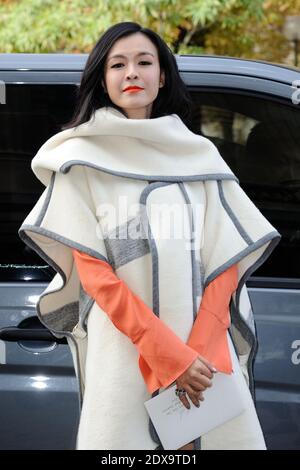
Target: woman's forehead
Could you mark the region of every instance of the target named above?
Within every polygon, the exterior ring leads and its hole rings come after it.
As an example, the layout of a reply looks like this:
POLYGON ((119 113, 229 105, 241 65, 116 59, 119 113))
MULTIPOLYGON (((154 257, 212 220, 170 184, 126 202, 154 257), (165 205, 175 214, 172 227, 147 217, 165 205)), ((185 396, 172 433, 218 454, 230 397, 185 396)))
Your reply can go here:
POLYGON ((110 50, 108 55, 108 59, 109 59, 116 55, 124 58, 129 57, 133 57, 148 53, 155 57, 157 56, 157 51, 155 46, 148 37, 143 34, 139 33, 134 34, 117 40, 110 50))

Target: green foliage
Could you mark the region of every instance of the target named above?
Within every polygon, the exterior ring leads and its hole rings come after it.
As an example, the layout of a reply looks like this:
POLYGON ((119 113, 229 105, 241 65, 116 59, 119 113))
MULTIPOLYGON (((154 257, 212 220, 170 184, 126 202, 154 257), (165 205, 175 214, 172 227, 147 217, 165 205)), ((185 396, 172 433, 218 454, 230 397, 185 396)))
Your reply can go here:
POLYGON ((68 53, 83 52, 88 53, 105 30, 113 24, 124 21, 134 21, 152 29, 162 36, 174 53, 181 54, 207 54, 228 55, 242 57, 258 57, 262 59, 281 61, 286 57, 290 46, 281 33, 284 15, 300 13, 300 0, 17 0, 0 0, 0 52, 63 52, 68 53))
POLYGON ((0 7, 0 52, 54 52, 61 51, 68 52, 87 51, 105 28, 113 21, 111 13, 107 6, 105 1, 77 0, 20 0, 0 7))
POLYGON ((230 13, 232 8, 251 9, 251 3, 260 4, 262 0, 161 0, 20 0, 0 3, 0 52, 54 52, 58 51, 71 52, 88 52, 104 31, 112 24, 123 21, 135 21, 152 28, 162 35, 171 47, 178 39, 180 28, 186 31, 186 39, 182 41, 182 48, 186 51, 190 45, 190 51, 197 50, 197 44, 188 44, 193 35, 204 26, 214 24, 221 15, 224 25, 230 22, 230 13))

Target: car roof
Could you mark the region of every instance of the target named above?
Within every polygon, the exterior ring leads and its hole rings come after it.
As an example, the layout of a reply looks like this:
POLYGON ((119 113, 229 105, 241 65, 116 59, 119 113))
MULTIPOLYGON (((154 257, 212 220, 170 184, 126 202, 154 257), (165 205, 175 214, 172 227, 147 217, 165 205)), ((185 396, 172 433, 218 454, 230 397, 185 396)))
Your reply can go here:
MULTIPOLYGON (((175 54, 175 56, 180 72, 190 72, 213 73, 236 75, 243 75, 265 79, 269 79, 291 84, 295 80, 300 79, 300 69, 290 67, 284 64, 277 64, 258 60, 235 58, 235 57, 212 55, 179 55, 175 54)), ((79 72, 83 70, 88 56, 88 54, 41 53, 2 53, 0 56, 0 70, 5 71, 20 70, 25 71, 74 71, 79 72)))

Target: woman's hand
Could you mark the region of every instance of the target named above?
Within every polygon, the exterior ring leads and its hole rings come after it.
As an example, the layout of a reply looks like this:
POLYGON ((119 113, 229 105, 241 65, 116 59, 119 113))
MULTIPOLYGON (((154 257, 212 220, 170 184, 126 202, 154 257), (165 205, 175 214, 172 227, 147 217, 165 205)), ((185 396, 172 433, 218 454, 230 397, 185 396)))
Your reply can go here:
MULTIPOLYGON (((182 374, 177 378, 176 383, 178 389, 184 389, 192 402, 195 406, 199 407, 200 405, 199 400, 203 402, 204 398, 202 392, 207 388, 212 386, 212 382, 213 374, 218 371, 205 359, 201 356, 198 356, 191 366, 182 374)), ((190 405, 188 399, 186 395, 182 395, 178 397, 182 402, 185 407, 189 409, 190 405)))

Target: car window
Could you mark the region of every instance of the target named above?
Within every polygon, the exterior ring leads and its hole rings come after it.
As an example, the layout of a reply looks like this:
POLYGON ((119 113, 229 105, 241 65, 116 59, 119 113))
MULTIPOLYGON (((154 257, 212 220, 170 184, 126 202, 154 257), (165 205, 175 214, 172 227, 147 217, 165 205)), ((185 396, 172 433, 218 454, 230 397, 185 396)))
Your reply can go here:
POLYGON ((0 248, 0 281, 27 280, 50 280, 55 272, 32 250, 21 241, 18 235, 18 229, 23 221, 37 201, 44 188, 31 170, 31 160, 44 142, 53 135, 61 130, 61 126, 66 123, 71 116, 74 105, 76 85, 21 85, 7 84, 6 89, 6 103, 0 105, 0 235, 1 239, 0 248))
POLYGON ((193 92, 193 99, 195 104, 194 121, 193 126, 196 132, 212 140, 218 148, 222 156, 239 179, 241 186, 250 198, 264 215, 281 234, 282 238, 272 255, 262 266, 255 271, 254 276, 289 278, 300 278, 299 250, 300 246, 300 110, 291 104, 269 97, 259 97, 234 93, 205 91, 207 92, 193 92))

